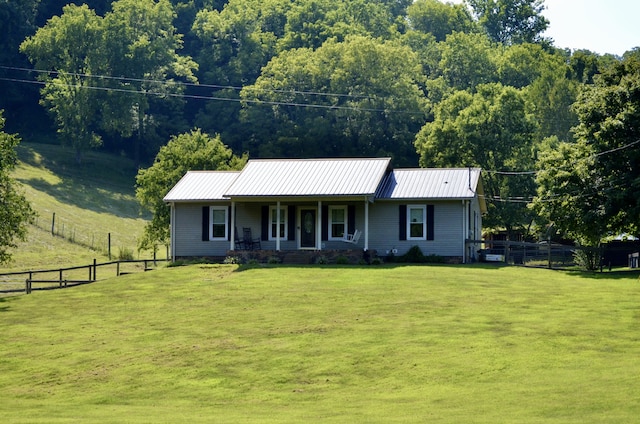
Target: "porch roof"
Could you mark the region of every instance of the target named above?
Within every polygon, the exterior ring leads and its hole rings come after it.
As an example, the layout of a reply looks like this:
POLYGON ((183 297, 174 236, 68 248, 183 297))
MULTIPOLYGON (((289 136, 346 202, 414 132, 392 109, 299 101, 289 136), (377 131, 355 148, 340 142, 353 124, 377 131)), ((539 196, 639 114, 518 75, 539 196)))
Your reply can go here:
POLYGON ((385 175, 390 168, 390 158, 377 158, 353 159, 279 159, 249 160, 240 175, 233 182, 223 194, 227 197, 231 198, 246 197, 277 197, 360 196, 373 196, 385 175))
POLYGON ((225 191, 241 172, 238 171, 188 171, 181 179, 167 194, 163 200, 166 202, 181 202, 200 201, 223 200, 229 200, 224 195, 225 191))

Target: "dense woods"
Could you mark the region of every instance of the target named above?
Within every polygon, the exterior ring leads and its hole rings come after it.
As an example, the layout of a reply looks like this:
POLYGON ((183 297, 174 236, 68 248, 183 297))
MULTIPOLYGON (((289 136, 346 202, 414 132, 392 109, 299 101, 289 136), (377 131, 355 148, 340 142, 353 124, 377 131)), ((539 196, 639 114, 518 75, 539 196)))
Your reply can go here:
POLYGON ((9 0, 0 3, 0 25, 4 34, 0 42, 0 109, 4 110, 7 128, 27 139, 56 139, 72 147, 79 165, 86 149, 97 148, 134 157, 142 167, 150 165, 164 144, 208 133, 237 157, 296 157, 391 156, 395 166, 482 166, 489 205, 488 226, 530 236, 546 231, 551 222, 558 233, 593 245, 610 233, 635 232, 640 221, 638 160, 640 55, 636 49, 620 57, 560 49, 542 35, 549 23, 543 16, 544 0, 468 0, 464 5, 431 0, 89 0, 80 6, 64 0, 9 0))

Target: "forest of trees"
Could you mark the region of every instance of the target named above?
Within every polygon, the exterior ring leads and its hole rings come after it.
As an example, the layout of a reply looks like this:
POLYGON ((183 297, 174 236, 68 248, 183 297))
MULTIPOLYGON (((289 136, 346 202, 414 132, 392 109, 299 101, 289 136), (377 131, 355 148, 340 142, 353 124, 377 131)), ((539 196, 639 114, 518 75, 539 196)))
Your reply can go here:
POLYGON ((485 225, 532 236, 552 223, 559 234, 593 246, 611 232, 637 232, 640 219, 639 127, 640 101, 640 52, 637 48, 620 57, 560 49, 542 35, 547 27, 543 0, 468 0, 463 4, 424 0, 87 0, 81 5, 62 0, 6 0, 0 3, 0 93, 0 110, 4 110, 6 127, 26 140, 58 137, 59 142, 71 146, 79 165, 85 151, 95 148, 128 155, 143 167, 152 164, 161 147, 182 134, 210 134, 238 157, 342 157, 391 156, 395 166, 481 166, 490 209, 485 225))

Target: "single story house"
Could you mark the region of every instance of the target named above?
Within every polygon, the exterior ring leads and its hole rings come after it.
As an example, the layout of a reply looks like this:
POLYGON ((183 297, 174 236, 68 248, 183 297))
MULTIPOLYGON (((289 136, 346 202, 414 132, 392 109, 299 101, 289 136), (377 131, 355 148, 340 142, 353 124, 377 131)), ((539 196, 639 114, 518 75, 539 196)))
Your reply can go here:
POLYGON ((392 169, 390 158, 350 158, 346 159, 277 159, 249 160, 241 171, 190 171, 171 189, 163 200, 171 206, 171 256, 175 259, 199 257, 223 258, 237 252, 250 250, 274 252, 278 254, 289 252, 338 252, 355 251, 382 256, 405 254, 412 246, 418 246, 425 255, 438 255, 452 261, 464 263, 476 259, 477 246, 469 245, 466 240, 480 240, 482 232, 482 216, 486 211, 480 168, 434 169, 392 169))

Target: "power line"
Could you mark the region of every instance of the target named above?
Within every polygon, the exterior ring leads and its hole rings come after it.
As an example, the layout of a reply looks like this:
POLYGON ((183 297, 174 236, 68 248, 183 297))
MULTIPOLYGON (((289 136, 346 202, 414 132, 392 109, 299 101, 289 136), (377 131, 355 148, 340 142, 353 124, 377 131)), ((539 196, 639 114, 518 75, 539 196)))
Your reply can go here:
MULTIPOLYGON (((43 70, 0 65, 0 69, 50 75, 67 75, 91 79, 114 80, 120 82, 136 82, 151 83, 169 86, 178 86, 200 88, 208 88, 220 90, 226 89, 236 91, 240 91, 247 87, 227 85, 205 84, 184 82, 182 81, 167 81, 138 78, 88 74, 82 73, 64 72, 52 70, 43 70)), ((291 94, 340 98, 378 100, 370 95, 347 94, 341 93, 331 93, 312 91, 273 89, 267 89, 261 88, 257 90, 263 93, 291 94)), ((315 105, 307 103, 302 104, 298 103, 291 103, 290 105, 297 106, 322 107, 322 108, 363 110, 372 111, 382 111, 389 112, 389 110, 383 109, 372 109, 354 108, 324 105, 315 105)), ((238 101, 242 100, 223 97, 207 96, 197 96, 197 98, 217 100, 238 101)), ((288 105, 287 102, 262 101, 256 100, 252 102, 282 105, 288 105)), ((390 111, 398 113, 424 114, 424 112, 390 111)), ((21 82, 28 83, 32 80, 19 79, 15 79, 15 82, 21 82)), ((389 99, 398 100, 394 96, 389 99)), ((1 77, 0 80, 8 80, 1 77)), ((86 86, 88 89, 92 86, 86 86)), ((183 97, 189 97, 187 94, 183 97)))

